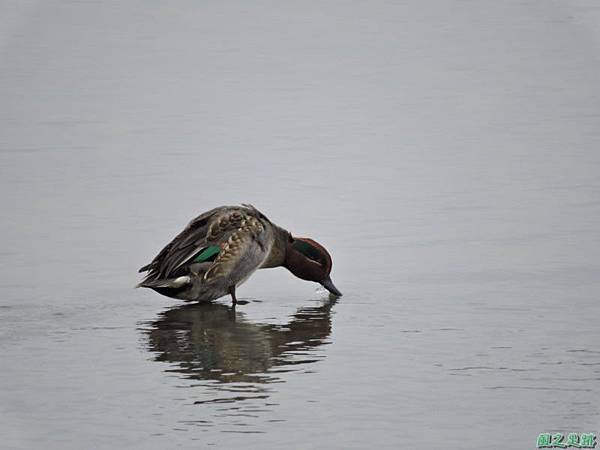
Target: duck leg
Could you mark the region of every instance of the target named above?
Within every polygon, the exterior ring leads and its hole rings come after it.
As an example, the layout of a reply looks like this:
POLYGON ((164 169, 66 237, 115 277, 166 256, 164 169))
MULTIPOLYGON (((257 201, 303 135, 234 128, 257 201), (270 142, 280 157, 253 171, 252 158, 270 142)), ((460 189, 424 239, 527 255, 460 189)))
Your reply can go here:
POLYGON ((237 299, 235 293, 236 286, 234 285, 233 285, 229 287, 229 292, 232 298, 232 305, 234 305, 234 307, 237 303, 237 299))

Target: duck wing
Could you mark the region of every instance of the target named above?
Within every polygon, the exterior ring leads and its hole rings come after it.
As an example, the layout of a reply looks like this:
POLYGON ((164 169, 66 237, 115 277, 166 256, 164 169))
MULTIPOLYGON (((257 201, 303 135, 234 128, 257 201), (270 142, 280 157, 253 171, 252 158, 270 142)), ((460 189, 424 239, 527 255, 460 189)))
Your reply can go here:
POLYGON ((266 225, 258 218, 250 216, 241 221, 240 226, 233 230, 227 230, 227 238, 221 245, 221 249, 213 264, 208 268, 203 277, 205 282, 209 283, 220 278, 226 278, 233 284, 240 283, 258 269, 267 256, 269 246, 267 242, 269 233, 266 229, 266 225))
MULTIPOLYGON (((231 259, 233 254, 239 252, 248 237, 257 235, 263 232, 266 224, 271 222, 252 205, 243 205, 241 206, 224 206, 213 209, 202 214, 191 221, 184 230, 162 249, 152 262, 141 268, 139 272, 148 272, 142 283, 153 280, 172 278, 180 267, 202 254, 213 256, 217 255, 213 265, 220 267, 227 261, 231 259), (235 234, 234 240, 230 239, 235 234), (214 247, 218 247, 215 252, 214 247)), ((220 271, 216 269, 211 272, 214 276, 220 271)))

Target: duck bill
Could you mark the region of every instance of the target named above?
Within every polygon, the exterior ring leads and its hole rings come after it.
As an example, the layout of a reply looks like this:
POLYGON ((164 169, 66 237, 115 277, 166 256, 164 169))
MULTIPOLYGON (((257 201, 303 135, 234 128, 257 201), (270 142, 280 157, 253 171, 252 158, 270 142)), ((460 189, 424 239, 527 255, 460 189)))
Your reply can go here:
POLYGON ((321 282, 322 286, 324 287, 332 294, 339 297, 343 295, 342 294, 335 286, 332 281, 330 277, 326 277, 328 278, 321 282))

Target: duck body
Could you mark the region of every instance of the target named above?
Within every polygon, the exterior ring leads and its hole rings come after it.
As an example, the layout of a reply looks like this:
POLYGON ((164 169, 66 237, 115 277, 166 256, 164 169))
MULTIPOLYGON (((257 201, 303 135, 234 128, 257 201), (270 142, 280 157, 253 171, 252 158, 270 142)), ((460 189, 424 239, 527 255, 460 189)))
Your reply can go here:
POLYGON ((188 301, 210 301, 229 294, 236 304, 235 289, 245 281, 259 268, 277 267, 284 264, 287 244, 292 238, 289 232, 275 225, 263 214, 251 205, 217 207, 204 213, 192 220, 183 231, 161 250, 151 263, 141 268, 139 272, 146 272, 146 276, 138 286, 150 288, 166 296, 188 301))

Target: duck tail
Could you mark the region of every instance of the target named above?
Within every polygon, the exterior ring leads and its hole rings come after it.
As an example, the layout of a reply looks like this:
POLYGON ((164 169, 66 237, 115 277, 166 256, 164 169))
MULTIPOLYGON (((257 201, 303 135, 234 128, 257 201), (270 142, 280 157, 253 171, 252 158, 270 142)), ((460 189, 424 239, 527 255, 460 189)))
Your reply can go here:
POLYGON ((191 283, 191 278, 188 275, 170 279, 145 279, 134 287, 138 288, 140 287, 153 288, 172 288, 176 289, 184 286, 191 283))

